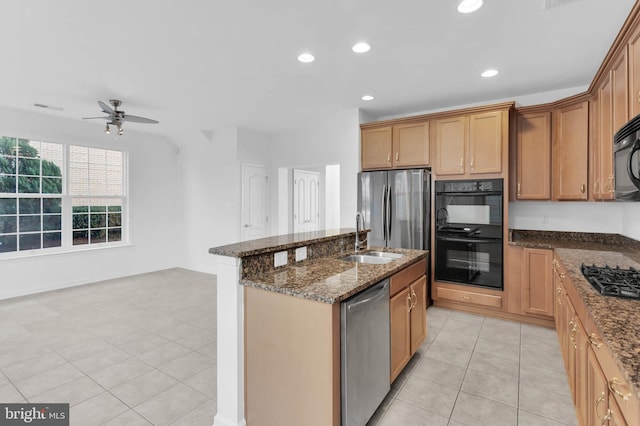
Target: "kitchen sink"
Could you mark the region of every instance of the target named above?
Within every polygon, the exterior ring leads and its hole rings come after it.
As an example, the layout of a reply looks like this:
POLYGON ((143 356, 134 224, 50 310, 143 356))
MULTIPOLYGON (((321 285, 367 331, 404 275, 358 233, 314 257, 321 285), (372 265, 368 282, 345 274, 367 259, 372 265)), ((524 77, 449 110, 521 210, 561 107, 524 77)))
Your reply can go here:
POLYGON ((393 259, 398 259, 403 257, 403 255, 401 254, 393 253, 389 252, 373 251, 369 251, 362 253, 362 255, 369 256, 373 256, 382 258, 393 259))
POLYGON ((394 259, 374 255, 370 255, 351 255, 340 258, 341 260, 354 262, 358 263, 375 264, 385 264, 390 262, 394 259))

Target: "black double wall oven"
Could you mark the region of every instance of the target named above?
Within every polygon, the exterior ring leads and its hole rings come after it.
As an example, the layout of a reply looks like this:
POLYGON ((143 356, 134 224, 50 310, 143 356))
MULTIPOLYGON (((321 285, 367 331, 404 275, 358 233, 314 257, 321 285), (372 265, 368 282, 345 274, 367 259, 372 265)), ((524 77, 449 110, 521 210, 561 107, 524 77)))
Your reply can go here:
POLYGON ((487 179, 484 180, 435 181, 435 277, 436 281, 451 282, 502 290, 503 286, 503 179, 487 179))

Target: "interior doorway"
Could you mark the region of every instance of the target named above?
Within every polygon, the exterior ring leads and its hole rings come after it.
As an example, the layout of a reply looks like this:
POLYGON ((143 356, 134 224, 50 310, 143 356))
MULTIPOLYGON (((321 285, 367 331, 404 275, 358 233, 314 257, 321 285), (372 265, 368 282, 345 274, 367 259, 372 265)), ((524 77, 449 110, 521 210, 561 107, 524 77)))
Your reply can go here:
POLYGON ((266 237, 268 233, 268 228, 269 220, 268 216, 269 208, 268 204, 269 196, 269 182, 268 171, 266 167, 261 165, 247 164, 242 164, 242 213, 241 238, 243 241, 266 237))
POLYGON ((319 229, 320 213, 319 203, 320 183, 320 173, 306 170, 294 169, 293 174, 293 231, 294 233, 315 231, 319 229))

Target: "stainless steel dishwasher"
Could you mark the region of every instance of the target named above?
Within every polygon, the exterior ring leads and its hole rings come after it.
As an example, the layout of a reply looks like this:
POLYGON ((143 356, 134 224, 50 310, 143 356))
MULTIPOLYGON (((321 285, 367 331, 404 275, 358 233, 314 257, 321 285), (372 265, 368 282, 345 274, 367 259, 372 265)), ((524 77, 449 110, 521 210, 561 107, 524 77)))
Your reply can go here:
POLYGON ((341 418, 343 426, 356 426, 365 425, 390 390, 390 345, 389 300, 389 279, 386 279, 355 295, 341 303, 341 418))

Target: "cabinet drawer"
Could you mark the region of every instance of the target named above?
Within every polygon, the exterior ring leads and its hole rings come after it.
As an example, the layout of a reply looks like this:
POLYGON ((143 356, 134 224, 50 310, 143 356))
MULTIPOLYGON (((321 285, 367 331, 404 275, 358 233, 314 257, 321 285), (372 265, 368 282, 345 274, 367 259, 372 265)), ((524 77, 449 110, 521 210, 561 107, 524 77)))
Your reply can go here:
POLYGON ((466 291, 457 290, 446 288, 438 287, 436 293, 438 298, 457 302, 461 302, 496 308, 501 308, 502 304, 502 297, 500 296, 486 294, 482 294, 466 291))
POLYGON ((390 297, 407 287, 421 276, 426 274, 426 260, 424 259, 417 262, 392 276, 390 282, 391 280, 390 289, 390 297))

